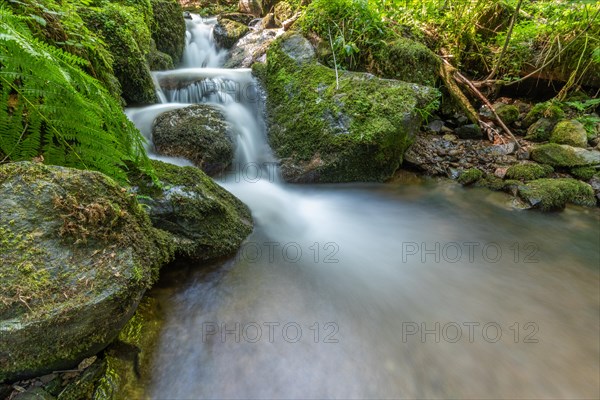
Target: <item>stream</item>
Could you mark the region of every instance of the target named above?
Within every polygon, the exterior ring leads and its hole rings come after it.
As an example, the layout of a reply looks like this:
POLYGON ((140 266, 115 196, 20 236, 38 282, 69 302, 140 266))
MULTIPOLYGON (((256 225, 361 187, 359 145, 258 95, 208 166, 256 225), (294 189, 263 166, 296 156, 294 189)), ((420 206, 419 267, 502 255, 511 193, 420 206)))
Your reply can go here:
POLYGON ((149 140, 149 156, 180 165, 191 165, 187 160, 155 155, 151 141, 152 122, 160 113, 195 103, 211 103, 221 108, 238 133, 235 167, 217 181, 251 207, 256 228, 233 259, 200 268, 193 266, 167 271, 151 294, 159 299, 167 319, 156 350, 148 394, 154 399, 247 398, 599 398, 600 320, 600 211, 570 206, 563 213, 547 214, 513 209, 506 195, 476 188, 468 190, 454 183, 407 176, 386 184, 290 185, 281 182, 273 156, 267 142, 262 95, 249 69, 220 69, 227 53, 216 48, 211 33, 216 20, 195 17, 187 22, 187 42, 182 69, 154 73, 162 104, 127 110, 127 114, 149 140))

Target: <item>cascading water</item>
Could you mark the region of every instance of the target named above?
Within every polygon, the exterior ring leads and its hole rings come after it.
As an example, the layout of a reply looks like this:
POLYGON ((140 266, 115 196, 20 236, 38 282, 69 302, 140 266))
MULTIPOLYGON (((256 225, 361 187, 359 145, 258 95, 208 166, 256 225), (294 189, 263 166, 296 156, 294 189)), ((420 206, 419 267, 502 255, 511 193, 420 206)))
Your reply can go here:
POLYGON ((273 160, 266 138, 259 92, 249 70, 219 70, 225 53, 216 49, 210 35, 214 21, 195 18, 189 23, 184 69, 155 73, 165 101, 173 102, 127 112, 148 138, 157 113, 195 101, 219 105, 238 132, 236 167, 219 182, 250 206, 257 226, 236 257, 210 270, 200 269, 182 280, 165 272, 161 286, 150 294, 158 297, 167 317, 156 352, 149 390, 152 398, 436 398, 459 397, 482 398, 597 398, 600 346, 598 339, 598 211, 573 208, 554 216, 514 211, 505 205, 504 195, 477 189, 467 191, 453 184, 387 184, 320 186, 289 186, 279 182, 273 160))

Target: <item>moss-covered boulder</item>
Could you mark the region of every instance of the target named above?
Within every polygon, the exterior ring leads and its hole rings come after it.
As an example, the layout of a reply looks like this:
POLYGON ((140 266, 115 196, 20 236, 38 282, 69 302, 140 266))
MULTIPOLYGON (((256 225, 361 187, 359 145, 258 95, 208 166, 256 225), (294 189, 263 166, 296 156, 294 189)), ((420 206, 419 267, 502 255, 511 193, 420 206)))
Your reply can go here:
POLYGON ((175 65, 181 61, 185 45, 185 36, 186 28, 181 5, 177 0, 151 0, 155 24, 152 30, 152 37, 156 43, 156 46, 159 51, 167 54, 171 57, 175 65))
POLYGON ((213 175, 223 172, 232 162, 234 155, 234 141, 235 133, 230 123, 226 121, 221 109, 215 106, 200 104, 163 113, 155 121, 153 127, 153 142, 158 153, 169 156, 187 158, 209 175, 213 175))
POLYGON ((174 238, 178 255, 201 261, 223 257, 236 251, 244 239, 249 235, 253 228, 253 222, 248 208, 239 200, 216 183, 199 169, 194 167, 180 167, 158 161, 152 161, 157 175, 163 187, 157 187, 147 176, 132 176, 131 181, 136 185, 149 214, 154 226, 170 233, 174 238))
POLYGON ((588 181, 594 177, 595 176, 600 177, 600 166, 598 170, 596 167, 587 166, 585 167, 578 167, 571 169, 570 173, 574 176, 581 180, 588 181))
POLYGON ((549 140, 552 131, 556 125, 556 121, 546 118, 541 118, 529 126, 525 139, 537 142, 541 142, 549 140))
POLYGON ((220 17, 218 17, 218 21, 214 28, 213 33, 216 43, 222 48, 229 49, 241 38, 247 33, 250 32, 248 26, 244 24, 231 19, 220 17))
POLYGON ((552 143, 539 145, 532 148, 531 153, 532 159, 538 163, 550 165, 554 167, 574 167, 594 165, 600 165, 600 151, 583 149, 570 146, 552 143))
POLYGON ((134 196, 100 173, 28 163, 0 165, 0 299, 0 382, 42 374, 55 370, 74 368, 83 359, 98 352, 110 343, 133 313, 143 293, 155 279, 159 267, 172 257, 173 245, 167 234, 155 229, 134 196))
POLYGON ((510 167, 508 169, 506 172, 506 178, 511 179, 522 180, 526 181, 544 178, 550 175, 554 170, 551 166, 547 165, 543 165, 535 163, 527 162, 528 163, 517 164, 510 167))
POLYGON ((519 117, 519 110, 517 106, 509 104, 501 103, 497 103, 493 105, 494 110, 496 113, 506 125, 510 125, 517 121, 519 117))
POLYGON ((130 105, 135 104, 151 104, 157 101, 154 85, 146 57, 151 47, 151 34, 143 13, 136 7, 113 3, 103 3, 102 7, 90 7, 82 8, 80 12, 89 28, 100 33, 114 58, 113 70, 121 85, 123 99, 130 105))
POLYGON ((532 107, 523 120, 523 126, 527 128, 533 124, 541 118, 546 118, 556 123, 559 120, 564 119, 565 113, 560 106, 555 103, 549 102, 542 102, 544 103, 539 103, 532 107))
POLYGON ((382 46, 374 55, 374 59, 371 66, 368 70, 376 75, 388 78, 430 86, 435 86, 438 79, 438 73, 440 65, 440 60, 436 55, 423 44, 407 38, 399 38, 392 42, 382 46))
POLYGON ((558 123, 554 128, 549 139, 551 143, 564 144, 579 147, 587 147, 587 135, 586 130, 582 123, 576 120, 565 120, 558 123))
POLYGON ((478 181, 483 177, 483 172, 476 168, 471 168, 473 169, 468 169, 464 171, 460 174, 458 178, 458 182, 465 186, 471 185, 472 184, 478 181))
POLYGON ((588 206, 596 206, 596 201, 593 188, 588 184, 574 179, 566 178, 559 179, 540 179, 529 182, 525 185, 519 186, 518 191, 519 196, 527 202, 533 207, 545 211, 559 210, 564 208, 567 203, 588 206))
POLYGON ((277 156, 281 159, 282 173, 286 180, 294 182, 326 182, 381 181, 391 177, 401 163, 405 151, 411 143, 426 111, 436 105, 438 93, 435 89, 394 80, 380 79, 369 74, 346 72, 340 72, 338 85, 335 71, 318 63, 313 49, 309 42, 298 33, 290 32, 272 44, 267 53, 267 65, 265 74, 270 142, 277 156))

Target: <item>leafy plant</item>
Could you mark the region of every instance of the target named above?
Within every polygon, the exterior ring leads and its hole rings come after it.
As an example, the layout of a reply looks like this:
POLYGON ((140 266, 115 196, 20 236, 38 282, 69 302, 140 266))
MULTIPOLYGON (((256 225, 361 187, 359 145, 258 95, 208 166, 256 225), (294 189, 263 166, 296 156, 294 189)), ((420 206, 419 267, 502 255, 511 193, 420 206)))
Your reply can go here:
POLYGON ((306 32, 312 32, 324 39, 331 42, 337 63, 337 67, 354 70, 365 64, 370 55, 377 47, 381 46, 389 33, 378 11, 367 0, 314 0, 307 8, 300 22, 302 29, 306 32))
POLYGON ((84 60, 35 38, 27 24, 32 17, 17 16, 5 6, 0 5, 0 121, 0 162, 30 160, 37 157, 50 164, 97 170, 121 181, 126 181, 126 163, 130 162, 149 173, 152 169, 143 148, 143 137, 126 117, 117 102, 98 81, 80 69, 87 64, 84 60))

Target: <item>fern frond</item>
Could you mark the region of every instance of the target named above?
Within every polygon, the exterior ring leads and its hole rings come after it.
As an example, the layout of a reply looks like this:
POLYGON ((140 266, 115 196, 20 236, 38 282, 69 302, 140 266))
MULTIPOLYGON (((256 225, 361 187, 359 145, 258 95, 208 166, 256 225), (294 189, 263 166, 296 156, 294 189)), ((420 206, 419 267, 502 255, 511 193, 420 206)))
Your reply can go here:
POLYGON ((42 155, 46 163, 88 169, 94 169, 120 180, 125 180, 125 161, 133 161, 142 169, 152 169, 143 148, 143 137, 124 114, 119 104, 98 81, 85 73, 81 68, 87 61, 34 38, 26 23, 27 17, 15 15, 0 3, 0 106, 0 162, 26 160, 42 155))

